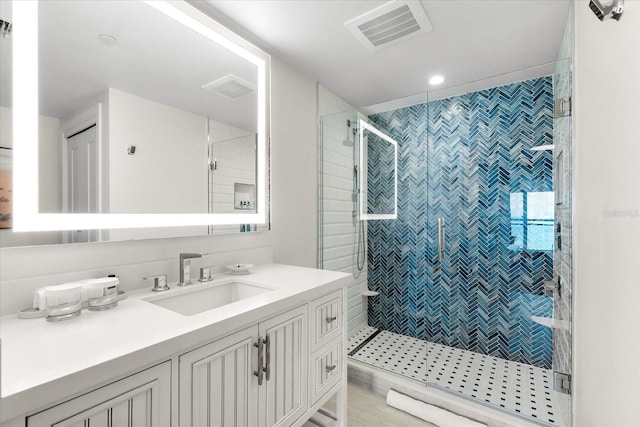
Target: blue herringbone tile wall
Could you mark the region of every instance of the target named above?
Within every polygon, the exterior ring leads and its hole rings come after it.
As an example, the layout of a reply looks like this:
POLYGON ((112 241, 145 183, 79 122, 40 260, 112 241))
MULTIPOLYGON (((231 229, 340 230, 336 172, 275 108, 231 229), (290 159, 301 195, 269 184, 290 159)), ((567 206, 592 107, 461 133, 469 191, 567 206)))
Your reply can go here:
POLYGON ((552 300, 544 296, 543 282, 552 278, 552 252, 512 248, 510 193, 552 192, 552 156, 550 151, 530 151, 533 146, 552 143, 553 125, 552 77, 545 77, 379 114, 370 117, 373 123, 398 141, 398 220, 369 221, 368 226, 368 254, 369 288, 380 292, 379 296, 369 300, 368 319, 370 325, 401 334, 545 368, 551 368, 552 344, 551 330, 532 322, 531 315, 551 317, 552 300), (447 258, 440 262, 436 260, 436 224, 439 217, 445 218, 447 258))

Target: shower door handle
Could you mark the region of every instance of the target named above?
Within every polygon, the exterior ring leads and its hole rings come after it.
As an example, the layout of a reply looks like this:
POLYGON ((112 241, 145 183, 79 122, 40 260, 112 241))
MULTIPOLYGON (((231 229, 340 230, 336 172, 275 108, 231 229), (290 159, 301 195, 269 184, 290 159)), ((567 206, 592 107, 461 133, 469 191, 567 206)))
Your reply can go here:
POLYGON ((441 217, 438 218, 437 241, 438 246, 437 247, 437 257, 438 261, 442 261, 445 257, 445 219, 441 217))

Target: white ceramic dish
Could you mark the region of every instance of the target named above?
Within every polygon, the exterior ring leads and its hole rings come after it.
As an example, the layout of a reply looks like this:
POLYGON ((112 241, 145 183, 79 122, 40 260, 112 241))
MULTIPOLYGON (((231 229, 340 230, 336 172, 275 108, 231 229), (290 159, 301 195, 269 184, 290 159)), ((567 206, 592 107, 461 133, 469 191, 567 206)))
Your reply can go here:
POLYGON ((240 275, 245 274, 249 274, 250 270, 253 266, 253 264, 235 264, 231 265, 227 265, 226 267, 229 271, 230 274, 238 274, 240 275))

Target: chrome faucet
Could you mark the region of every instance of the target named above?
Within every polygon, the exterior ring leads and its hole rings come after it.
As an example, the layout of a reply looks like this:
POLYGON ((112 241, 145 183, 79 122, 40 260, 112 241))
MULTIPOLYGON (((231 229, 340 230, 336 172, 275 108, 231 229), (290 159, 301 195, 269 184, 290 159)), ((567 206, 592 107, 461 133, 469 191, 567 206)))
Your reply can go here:
POLYGON ((143 277, 144 280, 152 280, 153 282, 153 286, 152 291, 155 292, 162 292, 170 289, 167 283, 167 275, 165 274, 159 274, 161 275, 157 275, 148 277, 143 277))
POLYGON ((199 258, 208 254, 200 253, 180 253, 180 269, 179 282, 176 286, 182 287, 192 285, 194 284, 191 280, 191 259, 195 258, 199 258))

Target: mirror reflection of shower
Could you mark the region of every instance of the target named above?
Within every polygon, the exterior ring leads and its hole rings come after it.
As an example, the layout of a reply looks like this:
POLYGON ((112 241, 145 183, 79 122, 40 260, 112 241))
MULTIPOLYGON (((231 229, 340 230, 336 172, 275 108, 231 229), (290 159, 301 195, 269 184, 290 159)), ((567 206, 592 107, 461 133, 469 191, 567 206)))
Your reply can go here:
POLYGON ((360 167, 358 171, 359 190, 358 194, 359 220, 391 220, 397 218, 397 152, 398 142, 365 120, 359 118, 358 125, 358 133, 359 139, 358 150, 360 167))
MULTIPOLYGON (((356 122, 347 119, 347 130, 352 134, 347 136, 346 141, 353 141, 352 158, 352 217, 353 223, 356 227, 355 246, 355 275, 364 270, 366 261, 366 235, 364 221, 393 219, 397 219, 397 142, 387 135, 372 125, 363 117, 358 117, 356 122)), ((342 145, 347 145, 344 140, 342 145)))

